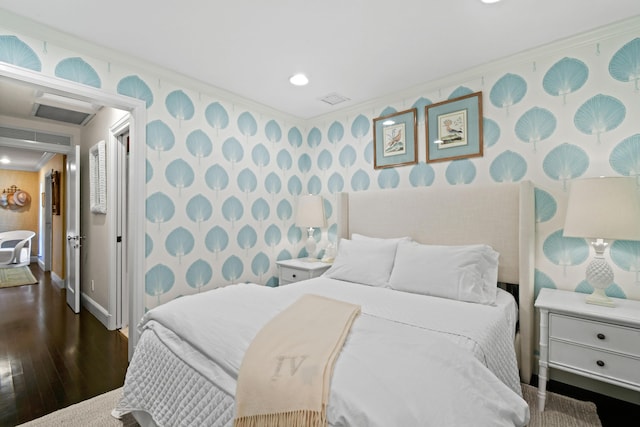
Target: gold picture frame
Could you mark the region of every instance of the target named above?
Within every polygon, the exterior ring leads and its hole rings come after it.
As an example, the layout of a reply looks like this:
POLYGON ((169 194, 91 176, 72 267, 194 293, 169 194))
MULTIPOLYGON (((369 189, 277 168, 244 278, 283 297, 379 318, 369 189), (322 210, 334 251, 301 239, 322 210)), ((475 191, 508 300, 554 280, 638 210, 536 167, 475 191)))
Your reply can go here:
POLYGON ((409 165, 417 163, 418 142, 417 135, 417 108, 407 110, 379 117, 373 120, 374 147, 374 169, 378 169, 409 165))

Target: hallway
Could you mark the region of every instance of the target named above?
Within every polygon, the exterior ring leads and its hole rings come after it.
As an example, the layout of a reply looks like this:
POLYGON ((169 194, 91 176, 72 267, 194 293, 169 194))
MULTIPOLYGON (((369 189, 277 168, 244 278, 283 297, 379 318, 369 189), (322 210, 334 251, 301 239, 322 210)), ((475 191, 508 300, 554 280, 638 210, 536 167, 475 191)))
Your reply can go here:
POLYGON ((26 422, 75 403, 122 386, 127 367, 127 339, 117 331, 109 331, 92 315, 84 309, 76 316, 66 304, 65 291, 57 288, 51 282, 49 273, 42 272, 36 263, 31 263, 31 270, 38 280, 39 284, 0 289, 0 427, 11 426, 26 422))

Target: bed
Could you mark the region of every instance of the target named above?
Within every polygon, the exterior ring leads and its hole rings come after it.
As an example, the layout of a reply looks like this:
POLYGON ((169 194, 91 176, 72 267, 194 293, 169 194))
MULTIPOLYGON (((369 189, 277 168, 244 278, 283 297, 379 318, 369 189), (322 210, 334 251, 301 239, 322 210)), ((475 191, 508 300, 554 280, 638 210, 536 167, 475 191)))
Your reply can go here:
MULTIPOLYGON (((427 188, 373 192, 341 193, 338 198, 338 236, 341 240, 334 265, 323 276, 275 289, 248 283, 230 286, 194 296, 184 297, 147 312, 140 325, 142 333, 131 362, 116 415, 132 412, 141 425, 187 425, 232 426, 236 410, 234 396, 243 354, 260 329, 304 294, 316 294, 360 305, 361 310, 335 363, 326 415, 330 426, 451 425, 527 425, 529 410, 521 396, 520 381, 528 382, 531 374, 532 331, 534 203, 533 186, 526 182, 478 187, 427 188), (399 266, 408 266, 409 273, 416 263, 395 261, 388 280, 396 288, 368 283, 377 280, 353 266, 368 260, 345 255, 348 248, 364 250, 356 235, 372 248, 395 246, 394 254, 428 254, 436 248, 473 248, 483 254, 493 249, 500 257, 493 280, 517 286, 516 297, 499 288, 489 301, 471 301, 479 294, 474 290, 470 299, 435 296, 404 288, 399 266)), ((370 263, 372 272, 384 262, 370 263)))

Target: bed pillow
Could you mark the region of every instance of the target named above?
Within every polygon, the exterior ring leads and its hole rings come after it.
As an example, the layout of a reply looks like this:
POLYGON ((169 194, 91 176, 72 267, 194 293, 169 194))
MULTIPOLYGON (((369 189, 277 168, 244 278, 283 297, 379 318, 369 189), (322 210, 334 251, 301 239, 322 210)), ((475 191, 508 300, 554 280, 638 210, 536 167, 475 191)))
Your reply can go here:
POLYGON ((391 241, 397 243, 401 241, 409 241, 413 240, 409 237, 389 238, 385 238, 373 237, 360 234, 356 233, 352 233, 351 238, 352 240, 357 241, 357 240, 362 241, 370 241, 374 242, 385 241, 391 241))
POLYGON ((378 241, 341 239, 335 259, 332 265, 323 275, 325 277, 373 286, 380 287, 388 287, 388 281, 393 266, 398 242, 382 240, 378 241))
POLYGON ((494 304, 496 298, 498 263, 499 254, 487 245, 450 246, 426 245, 403 241, 398 244, 393 269, 389 279, 390 288, 397 290, 489 305, 494 304))

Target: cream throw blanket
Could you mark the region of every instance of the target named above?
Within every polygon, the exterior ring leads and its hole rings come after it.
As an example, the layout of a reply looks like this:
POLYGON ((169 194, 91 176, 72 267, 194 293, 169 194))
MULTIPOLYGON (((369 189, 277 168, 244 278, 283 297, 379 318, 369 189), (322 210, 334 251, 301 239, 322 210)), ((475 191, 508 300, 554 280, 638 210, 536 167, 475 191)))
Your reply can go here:
POLYGON ((239 373, 236 392, 236 412, 235 427, 281 426, 326 426, 326 409, 330 388, 330 381, 335 361, 354 321, 360 312, 360 306, 316 295, 304 295, 277 315, 262 328, 251 343, 243 359, 239 373))

